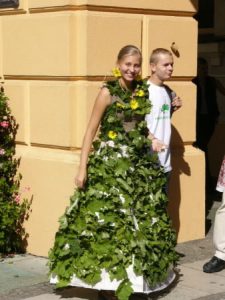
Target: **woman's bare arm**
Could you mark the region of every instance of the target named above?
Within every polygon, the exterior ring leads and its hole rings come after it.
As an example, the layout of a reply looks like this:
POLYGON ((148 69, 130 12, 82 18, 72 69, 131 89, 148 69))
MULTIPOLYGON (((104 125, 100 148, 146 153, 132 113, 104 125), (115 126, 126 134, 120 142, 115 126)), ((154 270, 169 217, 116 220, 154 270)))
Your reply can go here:
POLYGON ((88 157, 92 143, 98 128, 103 115, 107 107, 110 105, 111 101, 111 97, 107 88, 102 88, 99 93, 95 101, 95 102, 89 122, 84 136, 81 153, 80 163, 77 175, 75 179, 75 182, 78 187, 81 188, 84 186, 86 180, 87 174, 87 170, 86 172, 88 157))

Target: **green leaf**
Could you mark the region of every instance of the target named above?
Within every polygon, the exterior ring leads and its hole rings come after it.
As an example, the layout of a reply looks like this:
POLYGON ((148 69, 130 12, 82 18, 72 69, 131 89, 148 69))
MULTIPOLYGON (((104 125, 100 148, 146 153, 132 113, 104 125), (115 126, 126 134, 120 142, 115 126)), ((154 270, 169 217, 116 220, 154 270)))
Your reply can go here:
POLYGON ((73 255, 80 255, 82 253, 82 249, 81 249, 79 240, 77 240, 73 239, 75 240, 70 240, 69 243, 69 248, 70 246, 69 250, 72 254, 73 255))
POLYGON ((85 278, 85 280, 87 283, 92 285, 92 286, 98 283, 101 279, 101 274, 100 272, 96 272, 94 273, 88 274, 85 278))
POLYGON ((114 268, 110 270, 109 275, 110 273, 110 279, 112 280, 117 279, 115 280, 119 281, 127 277, 127 273, 125 269, 122 265, 118 265, 120 266, 115 266, 114 268))
POLYGON ((104 200, 94 199, 92 199, 90 203, 87 205, 87 209, 91 212, 93 213, 98 212, 99 212, 102 207, 104 207, 104 200))
POLYGON ((60 280, 58 283, 57 281, 56 288, 61 288, 69 286, 68 285, 68 280, 60 280))
POLYGON ((121 178, 116 178, 116 180, 120 185, 121 187, 130 193, 132 193, 133 189, 130 185, 129 187, 129 183, 128 185, 127 182, 121 178))
POLYGON ((116 292, 116 296, 117 296, 119 300, 129 300, 129 298, 133 291, 132 286, 130 282, 131 281, 125 280, 119 285, 119 286, 116 292))

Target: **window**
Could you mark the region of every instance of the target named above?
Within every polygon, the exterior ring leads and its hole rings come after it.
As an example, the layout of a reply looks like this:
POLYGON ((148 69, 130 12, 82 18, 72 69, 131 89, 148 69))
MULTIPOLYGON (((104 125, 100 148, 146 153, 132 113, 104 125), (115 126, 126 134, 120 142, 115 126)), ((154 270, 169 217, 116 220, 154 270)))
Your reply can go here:
POLYGON ((0 8, 8 8, 12 7, 13 8, 17 8, 19 5, 19 0, 0 0, 0 8))
POLYGON ((199 28, 213 28, 214 26, 214 0, 199 0, 198 5, 199 5, 198 12, 196 16, 197 21, 198 19, 199 24, 199 28))

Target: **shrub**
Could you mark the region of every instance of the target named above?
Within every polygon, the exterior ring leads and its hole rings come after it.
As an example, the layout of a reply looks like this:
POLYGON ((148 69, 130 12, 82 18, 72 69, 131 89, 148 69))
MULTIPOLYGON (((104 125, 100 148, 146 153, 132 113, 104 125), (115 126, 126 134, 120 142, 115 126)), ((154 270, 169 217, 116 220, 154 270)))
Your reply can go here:
POLYGON ((21 160, 15 157, 16 146, 15 139, 18 127, 15 119, 12 115, 9 105, 9 99, 5 96, 3 88, 1 88, 0 93, 0 252, 2 255, 14 252, 21 252, 23 249, 23 244, 25 237, 25 231, 23 227, 23 221, 27 216, 30 205, 29 201, 26 199, 21 199, 21 195, 19 189, 22 176, 17 173, 20 161, 21 160))

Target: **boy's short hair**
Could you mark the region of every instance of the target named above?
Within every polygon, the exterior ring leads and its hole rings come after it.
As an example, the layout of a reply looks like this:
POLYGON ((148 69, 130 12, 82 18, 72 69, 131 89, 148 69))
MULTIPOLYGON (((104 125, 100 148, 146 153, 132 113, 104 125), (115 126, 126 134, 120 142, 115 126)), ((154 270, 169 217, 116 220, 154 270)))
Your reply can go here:
POLYGON ((158 61, 158 56, 161 54, 166 54, 172 56, 173 56, 171 51, 167 50, 169 49, 161 48, 157 48, 153 50, 150 56, 149 62, 150 64, 153 63, 157 63, 158 61))

